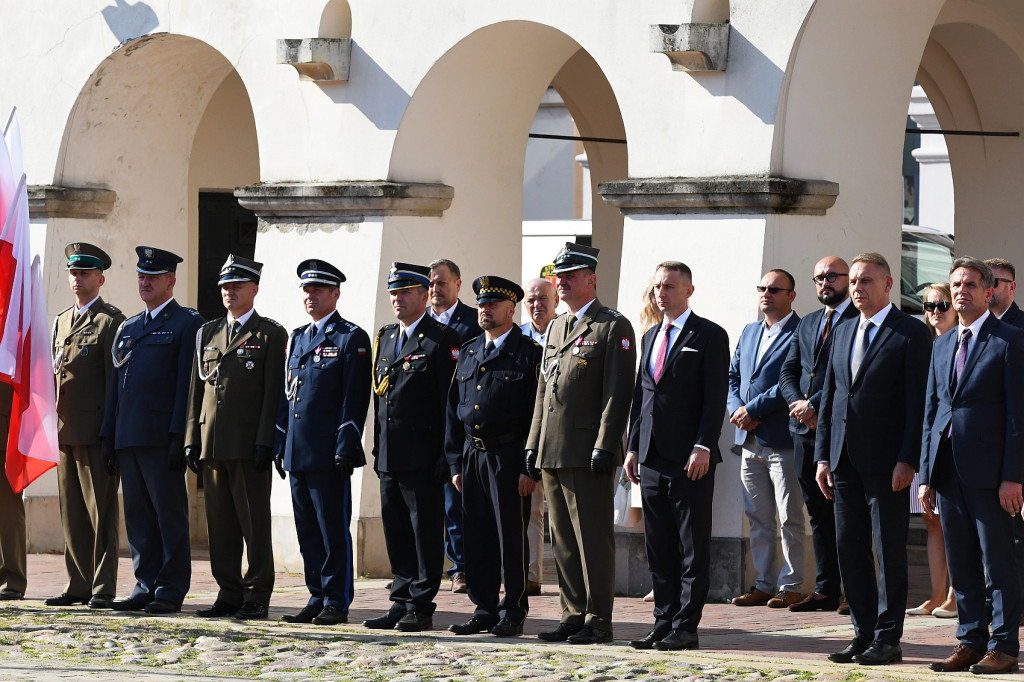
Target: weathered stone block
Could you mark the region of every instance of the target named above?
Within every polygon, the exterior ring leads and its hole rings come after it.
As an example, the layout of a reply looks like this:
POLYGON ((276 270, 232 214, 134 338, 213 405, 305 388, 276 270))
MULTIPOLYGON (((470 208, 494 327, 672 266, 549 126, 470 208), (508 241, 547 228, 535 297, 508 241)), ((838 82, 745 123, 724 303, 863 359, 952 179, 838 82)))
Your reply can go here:
POLYGON ((324 82, 339 81, 347 81, 349 77, 352 42, 350 38, 307 38, 303 39, 277 39, 277 63, 291 65, 299 72, 301 80, 308 80, 324 82))
POLYGON ((650 26, 650 51, 665 54, 671 62, 673 70, 691 72, 714 71, 725 71, 727 62, 730 27, 729 23, 689 23, 685 24, 658 24, 650 26))

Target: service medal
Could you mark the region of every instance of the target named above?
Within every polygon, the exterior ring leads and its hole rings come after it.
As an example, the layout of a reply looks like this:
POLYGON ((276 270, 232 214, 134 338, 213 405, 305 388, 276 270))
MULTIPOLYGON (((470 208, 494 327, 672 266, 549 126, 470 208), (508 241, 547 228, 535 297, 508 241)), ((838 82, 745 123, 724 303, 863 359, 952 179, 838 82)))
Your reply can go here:
POLYGON ((579 347, 577 346, 572 349, 572 354, 574 355, 578 355, 580 351, 579 347))
POLYGON ((407 371, 410 370, 411 366, 409 362, 407 361, 403 363, 403 370, 407 371))
POLYGON ((245 369, 250 370, 254 369, 254 363, 251 359, 245 363, 245 369))
POLYGON ((315 363, 319 363, 321 361, 321 357, 318 353, 318 355, 314 355, 313 359, 315 363))

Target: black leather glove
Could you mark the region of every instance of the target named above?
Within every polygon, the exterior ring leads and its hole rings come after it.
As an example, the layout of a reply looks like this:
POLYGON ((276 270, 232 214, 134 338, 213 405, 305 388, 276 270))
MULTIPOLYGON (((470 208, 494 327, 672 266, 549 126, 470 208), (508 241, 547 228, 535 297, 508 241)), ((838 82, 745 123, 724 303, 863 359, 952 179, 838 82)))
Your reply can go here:
POLYGON ((267 471, 273 461, 273 453, 271 447, 260 445, 254 445, 253 467, 255 471, 260 472, 267 471))
POLYGON ((540 471, 537 467, 537 452, 534 450, 525 450, 525 463, 526 473, 533 481, 540 481, 542 476, 540 471))
POLYGON ((334 457, 334 467, 336 472, 343 477, 347 478, 351 476, 354 470, 354 463, 352 459, 343 456, 337 453, 334 457))
POLYGON ((187 466, 197 475, 201 475, 201 448, 194 446, 185 446, 185 458, 187 466))
POLYGON ((609 476, 613 473, 615 467, 613 455, 608 451, 595 448, 592 453, 591 466, 591 470, 593 475, 598 477, 609 476))
POLYGON ((443 484, 450 482, 452 477, 450 474, 450 469, 446 458, 443 457, 437 460, 434 471, 434 478, 436 483, 443 484))
POLYGON ((282 480, 286 479, 286 473, 284 469, 284 453, 275 453, 274 456, 274 464, 278 474, 282 480))
POLYGON ((102 455, 105 468, 108 475, 113 476, 117 475, 118 469, 117 459, 113 440, 104 438, 100 442, 102 455))
POLYGON ((168 450, 167 458, 168 470, 172 472, 179 472, 183 473, 187 467, 187 463, 184 450, 184 437, 179 434, 171 434, 171 438, 168 450))

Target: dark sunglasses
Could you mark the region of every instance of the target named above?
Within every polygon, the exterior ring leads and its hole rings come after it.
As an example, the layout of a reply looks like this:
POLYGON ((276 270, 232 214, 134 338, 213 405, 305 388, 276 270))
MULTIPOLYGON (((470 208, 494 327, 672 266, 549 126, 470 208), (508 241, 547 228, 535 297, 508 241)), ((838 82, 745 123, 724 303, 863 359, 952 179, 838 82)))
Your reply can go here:
POLYGON ((1005 283, 1008 285, 1012 284, 1014 280, 1003 278, 996 277, 994 278, 995 284, 995 286, 998 286, 1000 282, 1005 283))
POLYGON ((781 292, 790 292, 794 290, 785 288, 772 286, 773 287, 766 287, 761 285, 757 285, 756 288, 759 293, 763 293, 766 291, 773 295, 777 295, 781 292))
POLYGON ((816 284, 821 285, 826 281, 829 283, 833 283, 840 277, 848 277, 848 273, 841 273, 830 272, 812 277, 812 278, 816 284))
POLYGON ((923 302, 924 309, 929 312, 934 312, 937 310, 943 312, 948 311, 951 307, 951 302, 947 301, 934 302, 930 301, 923 302))

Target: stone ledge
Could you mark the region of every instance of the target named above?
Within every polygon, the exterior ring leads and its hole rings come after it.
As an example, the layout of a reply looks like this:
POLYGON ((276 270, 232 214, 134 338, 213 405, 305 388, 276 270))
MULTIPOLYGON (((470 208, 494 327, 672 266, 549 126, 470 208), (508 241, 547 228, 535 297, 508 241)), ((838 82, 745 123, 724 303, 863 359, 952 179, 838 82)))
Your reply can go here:
POLYGON ((298 71, 301 80, 325 82, 348 81, 349 77, 352 43, 350 38, 306 38, 302 39, 277 39, 277 63, 290 65, 298 71))
POLYGON ((688 72, 725 71, 728 59, 728 51, 730 28, 729 23, 690 23, 686 24, 656 24, 650 26, 650 52, 665 54, 671 62, 673 70, 688 72))
POLYGON ((349 222, 358 221, 367 216, 439 216, 451 205, 455 188, 439 183, 410 183, 383 181, 347 181, 335 183, 261 183, 235 188, 235 194, 241 206, 254 211, 261 218, 290 218, 299 217, 342 218, 349 222))
POLYGON ((94 188, 79 188, 45 185, 30 185, 28 189, 29 213, 31 218, 68 218, 101 219, 109 215, 115 203, 116 192, 110 189, 94 188))
POLYGON ((601 183, 597 189, 605 201, 619 208, 624 215, 639 214, 772 214, 824 215, 827 209, 833 206, 839 193, 838 183, 822 180, 806 180, 764 176, 715 176, 708 177, 641 178, 601 183))

